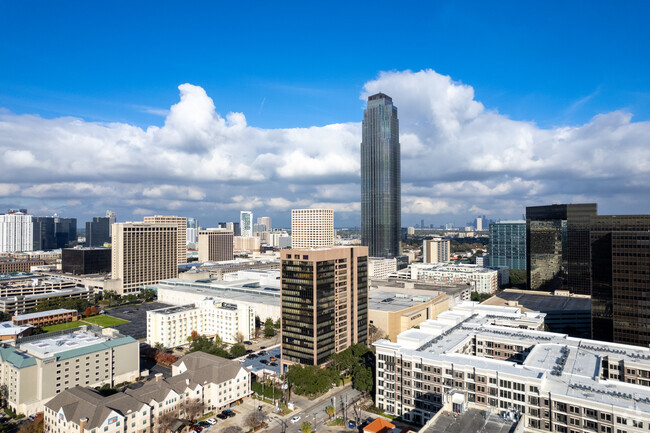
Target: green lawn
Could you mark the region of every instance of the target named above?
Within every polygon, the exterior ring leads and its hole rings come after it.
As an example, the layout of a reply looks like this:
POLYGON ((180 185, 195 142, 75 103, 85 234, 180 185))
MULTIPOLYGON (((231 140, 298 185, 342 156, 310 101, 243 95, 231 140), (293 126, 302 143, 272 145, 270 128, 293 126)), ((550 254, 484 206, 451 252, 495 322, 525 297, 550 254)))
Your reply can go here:
POLYGON ((118 325, 126 323, 129 323, 129 321, 118 318, 112 316, 104 315, 98 315, 96 316, 92 316, 81 320, 89 323, 103 327, 109 327, 118 325))
POLYGON ((41 328, 46 332, 50 332, 74 328, 90 324, 102 327, 110 327, 126 323, 130 322, 129 321, 106 315, 96 315, 98 316, 93 316, 77 321, 53 325, 48 326, 41 328))
POLYGON ((43 331, 48 332, 58 331, 62 330, 75 328, 86 324, 80 321, 73 321, 75 322, 70 322, 42 327, 43 331))

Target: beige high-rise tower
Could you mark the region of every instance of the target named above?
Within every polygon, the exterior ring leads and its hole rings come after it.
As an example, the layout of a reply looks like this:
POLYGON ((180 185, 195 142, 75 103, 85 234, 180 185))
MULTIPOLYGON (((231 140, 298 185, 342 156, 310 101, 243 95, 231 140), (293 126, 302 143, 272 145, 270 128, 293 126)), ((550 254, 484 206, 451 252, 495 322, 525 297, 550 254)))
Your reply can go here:
POLYGON ((435 238, 433 239, 425 239, 423 242, 423 263, 446 263, 450 261, 450 239, 435 238))
POLYGON ((112 225, 112 279, 121 279, 121 294, 138 292, 143 285, 156 283, 163 279, 178 277, 178 226, 174 224, 135 222, 129 223, 116 223, 112 225))
POLYGON ((153 223, 159 223, 172 224, 178 226, 178 246, 177 250, 178 256, 178 264, 182 264, 187 263, 187 217, 169 216, 164 216, 159 215, 155 216, 144 217, 144 222, 153 223))
POLYGON ((283 371, 289 365, 296 363, 307 365, 321 365, 327 362, 332 354, 340 352, 354 344, 366 344, 368 329, 368 247, 362 246, 302 250, 294 249, 281 251, 281 285, 282 333, 281 362, 283 371))
POLYGON ((331 248, 334 244, 333 209, 294 209, 292 212, 292 224, 291 228, 292 242, 292 248, 298 249, 317 248, 331 248))
POLYGON ((218 228, 209 228, 211 229, 200 230, 198 234, 198 244, 199 262, 233 260, 233 231, 228 229, 218 228))

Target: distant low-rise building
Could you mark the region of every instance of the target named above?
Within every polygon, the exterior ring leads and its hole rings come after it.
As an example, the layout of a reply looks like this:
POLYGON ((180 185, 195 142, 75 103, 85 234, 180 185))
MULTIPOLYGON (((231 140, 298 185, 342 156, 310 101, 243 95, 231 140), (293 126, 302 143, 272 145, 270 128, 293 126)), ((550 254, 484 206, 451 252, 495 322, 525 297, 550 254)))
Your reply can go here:
POLYGON ((368 259, 368 275, 370 279, 383 279, 388 278, 389 275, 397 271, 397 258, 372 258, 372 257, 368 259))
POLYGON ((139 375, 139 347, 137 341, 130 337, 123 336, 113 329, 108 328, 102 329, 83 326, 74 330, 60 332, 55 335, 43 334, 22 338, 10 345, 5 344, 0 347, 0 384, 7 387, 6 399, 9 407, 17 413, 32 414, 43 411, 44 404, 52 398, 68 389, 78 386, 100 386, 106 384, 110 385, 135 380, 139 375))
POLYGON ((44 260, 22 260, 4 259, 0 259, 0 274, 3 274, 15 272, 30 272, 33 266, 34 267, 46 265, 44 260))
POLYGON ((80 315, 77 310, 65 309, 57 309, 45 311, 25 314, 13 316, 12 319, 13 324, 17 326, 22 326, 31 325, 37 327, 47 326, 55 324, 65 323, 79 320, 80 315))
POLYGON ((437 264, 426 264, 414 263, 410 265, 410 275, 412 280, 437 282, 444 283, 468 283, 472 285, 473 291, 480 293, 492 293, 496 292, 499 286, 499 271, 481 267, 476 265, 454 264, 445 263, 437 264))

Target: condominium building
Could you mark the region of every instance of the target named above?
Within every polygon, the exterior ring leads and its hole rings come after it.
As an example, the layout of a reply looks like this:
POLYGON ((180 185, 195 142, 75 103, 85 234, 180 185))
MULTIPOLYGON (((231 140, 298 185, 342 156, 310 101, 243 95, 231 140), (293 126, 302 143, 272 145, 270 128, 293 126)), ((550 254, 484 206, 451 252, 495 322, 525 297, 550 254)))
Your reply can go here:
POLYGON ((100 386, 106 384, 110 385, 135 380, 139 375, 139 347, 137 341, 130 337, 123 336, 113 329, 82 326, 73 330, 61 331, 55 335, 43 334, 25 337, 12 344, 4 344, 0 346, 0 384, 8 386, 6 396, 9 407, 17 413, 32 414, 43 411, 44 404, 53 397, 75 386, 100 386))
POLYGON ((245 237, 253 237, 253 215, 252 211, 240 211, 240 236, 245 237))
POLYGON ((563 334, 540 331, 544 314, 524 313, 515 308, 475 305, 440 314, 438 320, 421 323, 420 329, 412 329, 399 335, 396 343, 382 340, 375 343, 377 360, 376 375, 376 405, 387 413, 417 424, 425 424, 441 407, 453 404, 454 413, 474 407, 488 411, 511 412, 526 431, 573 433, 602 432, 640 432, 650 427, 650 349, 570 337, 563 334))
POLYGON ((169 216, 152 216, 143 218, 145 223, 166 224, 174 225, 178 228, 177 233, 177 253, 178 255, 177 264, 182 264, 187 263, 187 217, 169 216))
POLYGON ((232 230, 217 228, 212 228, 210 229, 200 230, 198 236, 198 244, 199 262, 233 260, 233 254, 234 242, 232 230))
POLYGON ((474 265, 454 264, 446 263, 432 264, 414 263, 410 265, 410 278, 413 280, 455 284, 460 283, 467 283, 471 285, 473 290, 479 293, 492 293, 496 292, 499 286, 499 271, 474 265))
POLYGON ((259 217, 257 218, 257 222, 258 224, 262 224, 265 226, 265 230, 267 231, 271 231, 272 230, 271 223, 271 217, 259 217))
POLYGON ((185 356, 172 365, 172 377, 164 379, 161 374, 157 374, 155 379, 108 396, 103 396, 93 389, 78 387, 66 390, 45 404, 44 433, 152 433, 166 422, 163 416, 169 414, 171 420, 188 418, 192 412, 199 416, 208 412, 218 412, 230 407, 243 398, 251 394, 251 373, 237 362, 200 352, 195 352, 185 356))
POLYGON ((235 251, 239 251, 256 252, 260 251, 261 244, 260 242, 260 238, 252 236, 234 236, 233 241, 235 251))
POLYGON ((526 220, 519 221, 503 221, 495 223, 491 223, 489 227, 490 245, 489 249, 490 265, 495 266, 506 266, 512 269, 518 269, 522 270, 526 269, 526 220))
POLYGON ((450 239, 435 238, 433 239, 427 239, 423 240, 423 263, 446 263, 450 261, 450 239))
POLYGON ((199 335, 218 336, 226 343, 235 343, 249 340, 254 337, 255 329, 255 319, 256 313, 253 308, 247 305, 225 302, 208 298, 195 303, 179 306, 167 307, 155 310, 147 311, 147 343, 153 346, 159 343, 166 347, 173 347, 187 344, 187 339, 195 330, 199 335))
POLYGON ((281 298, 282 312, 282 352, 281 359, 283 371, 291 364, 320 365, 326 363, 331 354, 341 352, 351 345, 359 343, 365 344, 367 340, 368 321, 368 283, 367 272, 368 248, 361 246, 303 250, 293 249, 282 251, 282 264, 281 298))
POLYGON ((384 279, 388 278, 391 274, 397 271, 397 258, 378 258, 372 257, 368 259, 368 275, 370 279, 384 279))
POLYGON ((291 223, 292 248, 297 249, 320 248, 331 248, 334 244, 334 218, 332 209, 293 209, 291 215, 292 218, 291 223))
POLYGON ((26 210, 15 211, 11 210, 0 216, 0 253, 29 251, 33 251, 33 229, 32 216, 28 214, 26 210))
POLYGON ((121 280, 121 287, 120 294, 137 293, 143 285, 155 283, 162 279, 178 277, 178 224, 137 222, 130 223, 115 223, 112 227, 112 278, 121 280))

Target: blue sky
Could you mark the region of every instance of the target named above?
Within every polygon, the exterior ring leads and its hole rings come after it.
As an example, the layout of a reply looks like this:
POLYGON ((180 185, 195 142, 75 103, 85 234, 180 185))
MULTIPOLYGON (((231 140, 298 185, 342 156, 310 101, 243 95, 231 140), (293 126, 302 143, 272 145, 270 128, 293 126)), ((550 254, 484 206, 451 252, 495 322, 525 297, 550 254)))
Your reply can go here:
MULTIPOLYGON (((587 125, 596 116, 619 111, 633 116, 628 123, 645 125, 650 114, 650 37, 647 22, 649 2, 548 1, 542 2, 320 2, 250 2, 245 5, 235 2, 84 2, 6 1, 0 7, 0 109, 11 117, 4 119, 10 127, 33 115, 45 121, 77 116, 88 128, 113 122, 146 130, 152 126, 163 127, 169 108, 180 100, 178 86, 187 82, 204 90, 222 119, 230 112, 244 113, 247 125, 267 131, 355 123, 362 121, 364 86, 380 78, 380 73, 431 70, 457 84, 471 86, 473 97, 489 112, 548 131, 587 125)), ((211 189, 227 187, 233 196, 247 196, 273 183, 273 191, 260 195, 260 199, 280 189, 278 197, 308 205, 334 193, 292 192, 294 182, 261 176, 259 186, 221 178, 213 185, 175 175, 173 179, 136 178, 124 166, 112 166, 102 181, 71 169, 71 174, 31 180, 5 176, 0 181, 19 187, 6 187, 0 205, 24 205, 44 212, 75 213, 81 220, 99 212, 90 205, 94 195, 40 196, 25 191, 38 185, 80 182, 109 188, 107 181, 133 185, 133 203, 138 200, 137 192, 161 183, 200 188, 215 206, 196 210, 176 202, 176 209, 152 203, 142 206, 107 200, 104 190, 102 205, 119 207, 118 219, 136 218, 135 209, 203 213, 208 220, 235 218, 235 207, 220 209, 219 204, 230 197, 211 195, 211 189), (124 170, 122 182, 111 177, 124 170)), ((617 184, 631 195, 624 200, 616 198, 618 185, 607 195, 598 195, 591 186, 620 177, 610 171, 598 179, 586 179, 584 188, 565 192, 566 185, 551 186, 543 179, 554 178, 557 166, 521 180, 540 183, 539 194, 511 195, 508 201, 533 202, 558 199, 595 199, 608 211, 649 212, 635 202, 629 179, 617 184)), ((461 224, 483 209, 495 217, 519 216, 524 207, 480 204, 480 195, 443 209, 426 207, 404 212, 405 225, 424 219, 437 225, 452 219, 461 224)), ((451 173, 446 181, 469 182, 485 179, 485 171, 470 169, 451 173)), ((12 132, 12 140, 4 143, 6 151, 20 150, 21 143, 31 147, 38 134, 17 136, 12 132)), ((354 184, 354 167, 343 180, 315 178, 319 187, 354 184)), ((286 209, 265 207, 264 199, 257 209, 287 223, 286 209)), ((353 224, 359 214, 352 209, 336 215, 340 224, 353 224)), ((433 176, 427 185, 404 179, 415 188, 435 188, 441 180, 433 176)), ((35 159, 49 158, 47 149, 29 148, 35 159)), ((401 113, 408 114, 407 97, 400 100, 392 95, 401 113)), ((468 138, 455 143, 461 148, 481 140, 468 138)), ((518 177, 509 170, 500 168, 495 176, 518 177)), ((417 121, 400 116, 405 131, 417 121)), ((649 138, 636 132, 628 139, 649 138)), ((48 127, 33 124, 38 133, 48 127)))

